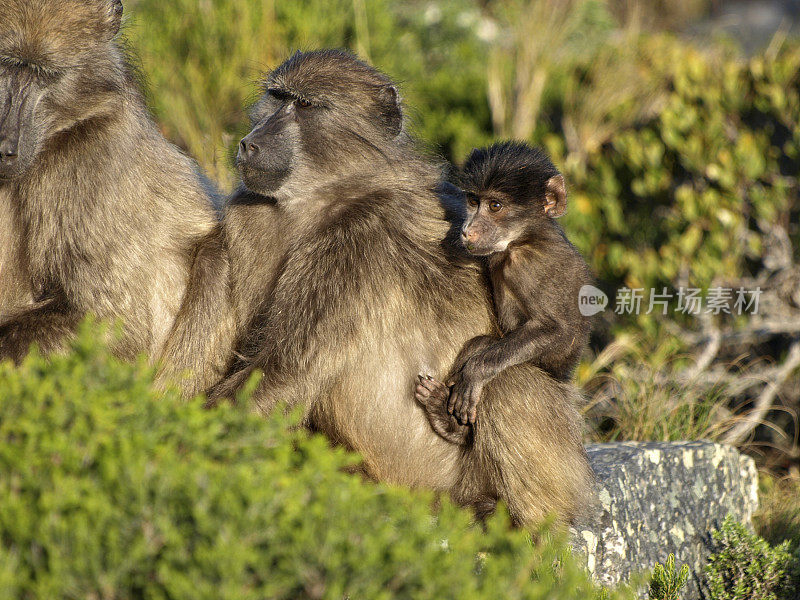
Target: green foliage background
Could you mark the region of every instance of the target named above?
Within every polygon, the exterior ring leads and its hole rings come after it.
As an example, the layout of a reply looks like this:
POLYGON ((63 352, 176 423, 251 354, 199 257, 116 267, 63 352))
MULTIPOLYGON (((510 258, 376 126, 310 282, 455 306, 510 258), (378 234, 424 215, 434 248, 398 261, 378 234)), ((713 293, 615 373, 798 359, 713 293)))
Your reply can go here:
MULTIPOLYGON (((473 148, 501 136, 523 137, 549 148, 571 185, 571 207, 564 226, 591 264, 604 288, 677 286, 679 280, 704 289, 721 280, 735 280, 758 268, 764 244, 764 223, 797 219, 797 176, 800 171, 800 44, 785 42, 747 60, 725 43, 695 45, 666 32, 644 30, 614 9, 616 3, 593 0, 514 0, 391 3, 387 0, 173 0, 130 0, 127 4, 127 34, 149 80, 151 105, 167 136, 188 150, 226 188, 235 182, 229 156, 248 127, 244 107, 257 93, 257 79, 297 48, 346 47, 362 55, 400 82, 417 134, 434 149, 457 163, 473 148)), ((667 20, 692 4, 683 2, 663 11, 667 20)), ((634 324, 654 334, 656 325, 644 317, 634 324)), ((793 229, 796 249, 800 231, 793 229)))
POLYGON ((787 540, 774 547, 750 531, 742 524, 729 517, 724 522, 719 530, 711 532, 716 552, 710 556, 706 571, 711 600, 789 600, 796 599, 800 589, 800 554, 791 555, 791 542, 787 540))

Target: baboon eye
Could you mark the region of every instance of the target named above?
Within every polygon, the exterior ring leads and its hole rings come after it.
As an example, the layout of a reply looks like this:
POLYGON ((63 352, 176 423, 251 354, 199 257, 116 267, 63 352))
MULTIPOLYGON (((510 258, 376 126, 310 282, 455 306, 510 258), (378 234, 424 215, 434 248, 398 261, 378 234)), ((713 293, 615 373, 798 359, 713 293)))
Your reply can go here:
POLYGON ((502 209, 502 205, 500 202, 496 201, 492 201, 489 206, 490 210, 493 212, 497 212, 502 209))
POLYGON ((299 98, 295 101, 297 105, 302 108, 306 108, 311 107, 311 103, 305 99, 299 98))
POLYGON ((468 195, 467 197, 467 201, 470 206, 475 207, 479 205, 479 201, 477 197, 472 195, 468 195))

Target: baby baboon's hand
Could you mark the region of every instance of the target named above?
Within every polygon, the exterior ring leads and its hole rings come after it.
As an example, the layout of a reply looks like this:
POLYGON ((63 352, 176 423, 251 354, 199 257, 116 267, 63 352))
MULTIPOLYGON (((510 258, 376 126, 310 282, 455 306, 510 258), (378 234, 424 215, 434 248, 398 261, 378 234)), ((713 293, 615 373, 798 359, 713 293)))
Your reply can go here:
POLYGON ((455 444, 463 445, 469 442, 470 427, 459 423, 446 409, 447 401, 450 394, 449 388, 443 383, 428 376, 419 374, 415 390, 415 397, 425 410, 429 421, 435 432, 443 438, 455 444))
POLYGON ((448 383, 451 387, 447 406, 448 412, 452 414, 462 425, 474 424, 477 417, 477 406, 480 400, 484 382, 482 378, 472 375, 467 369, 463 369, 448 383))

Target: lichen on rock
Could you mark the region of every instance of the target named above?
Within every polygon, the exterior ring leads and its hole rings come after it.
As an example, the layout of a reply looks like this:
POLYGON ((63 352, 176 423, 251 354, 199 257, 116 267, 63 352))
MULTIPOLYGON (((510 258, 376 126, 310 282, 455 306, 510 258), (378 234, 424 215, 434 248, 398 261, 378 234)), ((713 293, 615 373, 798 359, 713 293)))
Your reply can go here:
POLYGON ((700 441, 696 442, 630 442, 588 445, 586 449, 597 479, 597 500, 591 515, 573 529, 573 545, 586 559, 587 567, 599 583, 610 586, 626 580, 633 574, 648 571, 673 552, 678 564, 688 564, 692 572, 683 595, 686 600, 704 598, 703 569, 711 549, 711 531, 720 527, 726 516, 731 515, 740 522, 749 523, 758 505, 758 480, 754 461, 729 446, 700 441))

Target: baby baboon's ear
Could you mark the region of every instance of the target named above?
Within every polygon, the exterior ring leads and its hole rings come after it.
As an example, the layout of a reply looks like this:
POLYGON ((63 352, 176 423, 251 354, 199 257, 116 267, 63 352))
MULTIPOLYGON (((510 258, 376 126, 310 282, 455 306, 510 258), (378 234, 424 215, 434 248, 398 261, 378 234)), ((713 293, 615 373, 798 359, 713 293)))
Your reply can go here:
POLYGON ((106 7, 106 18, 108 37, 109 40, 115 37, 119 31, 121 26, 123 11, 123 7, 122 0, 103 0, 106 7))
POLYGON ((403 125, 403 117, 400 97, 398 91, 394 85, 387 85, 381 89, 382 118, 385 124, 394 137, 401 133, 403 125))
POLYGON ((566 213, 567 205, 567 195, 565 183, 563 176, 559 174, 549 179, 546 185, 544 211, 547 215, 553 218, 557 218, 562 216, 566 213))

